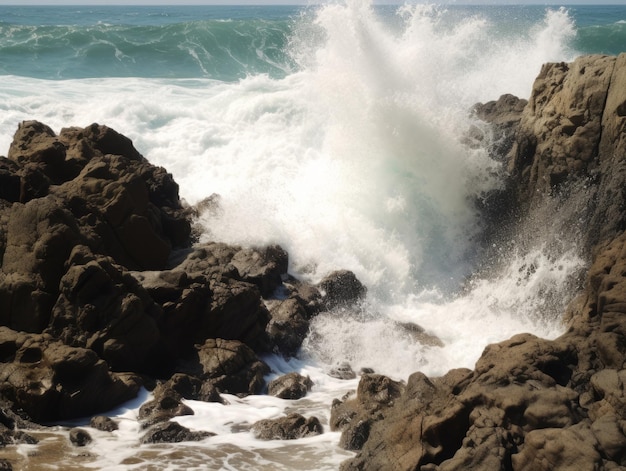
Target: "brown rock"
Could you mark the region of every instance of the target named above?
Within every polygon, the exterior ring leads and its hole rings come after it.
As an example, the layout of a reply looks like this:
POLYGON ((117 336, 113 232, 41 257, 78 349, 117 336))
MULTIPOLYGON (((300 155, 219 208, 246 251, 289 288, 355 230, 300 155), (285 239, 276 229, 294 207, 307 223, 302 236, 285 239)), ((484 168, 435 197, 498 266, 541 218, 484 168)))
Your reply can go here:
POLYGON ((277 378, 271 381, 268 386, 268 394, 277 397, 284 399, 299 399, 305 396, 314 384, 308 376, 303 376, 297 373, 293 372, 277 378))
POLYGON ((323 433, 323 428, 318 419, 315 417, 306 418, 300 414, 292 413, 283 418, 262 420, 253 424, 253 432, 256 438, 263 440, 289 440, 318 435, 323 433))

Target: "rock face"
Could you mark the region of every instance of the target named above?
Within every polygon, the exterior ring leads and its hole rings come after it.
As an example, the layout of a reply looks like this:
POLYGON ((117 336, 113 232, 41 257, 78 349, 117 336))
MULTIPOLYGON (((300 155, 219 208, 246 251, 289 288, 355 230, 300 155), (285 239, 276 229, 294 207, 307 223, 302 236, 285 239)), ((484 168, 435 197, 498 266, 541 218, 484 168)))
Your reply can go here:
MULTIPOLYGON (((476 469, 527 470, 622 469, 626 464, 626 397, 623 389, 626 379, 626 200, 626 54, 618 57, 595 56, 583 57, 570 64, 545 64, 535 83, 530 100, 521 112, 518 101, 510 97, 477 108, 477 114, 495 125, 498 137, 509 144, 493 148, 508 151, 504 159, 511 174, 505 200, 510 207, 499 206, 501 226, 545 208, 566 208, 559 222, 576 233, 583 227, 581 242, 593 261, 580 296, 567 309, 568 331, 554 342, 523 334, 487 347, 473 370, 454 370, 439 378, 428 378, 419 372, 412 375, 404 388, 395 388, 392 401, 378 402, 361 394, 333 404, 332 426, 343 431, 342 446, 361 451, 341 466, 345 470, 393 469, 446 471, 476 469)), ((370 375, 363 375, 359 390, 372 382, 370 375)))
POLYGON ((123 135, 101 124, 63 129, 58 135, 41 122, 27 121, 20 124, 6 157, 0 157, 0 382, 0 394, 38 421, 52 421, 102 412, 136 395, 143 378, 156 378, 167 383, 155 400, 144 409, 146 423, 155 423, 186 412, 182 398, 221 402, 220 391, 242 395, 261 392, 268 367, 256 357, 257 352, 274 351, 288 355, 295 354, 308 328, 308 320, 321 309, 317 288, 286 276, 289 255, 280 247, 237 247, 211 242, 193 245, 192 210, 181 205, 177 185, 165 169, 150 164, 123 135), (265 304, 279 291, 297 306, 280 310, 273 318, 265 304))

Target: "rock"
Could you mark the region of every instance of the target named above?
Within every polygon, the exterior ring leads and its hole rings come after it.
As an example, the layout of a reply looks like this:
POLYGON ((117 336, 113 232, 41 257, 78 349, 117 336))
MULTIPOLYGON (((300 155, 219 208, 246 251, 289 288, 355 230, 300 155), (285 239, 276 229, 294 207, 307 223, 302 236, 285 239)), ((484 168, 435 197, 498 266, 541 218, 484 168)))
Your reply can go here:
POLYGON ((142 371, 153 372, 159 369, 161 357, 158 352, 161 336, 159 325, 161 311, 147 293, 131 275, 109 258, 93 255, 85 246, 76 246, 69 258, 67 271, 60 281, 59 296, 52 311, 52 318, 47 332, 63 340, 69 344, 80 345, 96 352, 116 371, 142 371))
MULTIPOLYGON (((484 104, 476 104, 473 111, 479 119, 492 125, 490 128, 494 134, 490 138, 490 153, 495 156, 504 156, 510 151, 514 141, 514 136, 515 130, 519 124, 522 117, 522 113, 529 100, 521 99, 509 94, 504 94, 496 101, 491 101, 484 104)), ((474 130, 479 132, 478 139, 484 142, 485 138, 480 131, 474 130)))
POLYGON ((78 447, 82 447, 92 442, 92 438, 90 434, 85 430, 81 428, 76 427, 71 429, 69 433, 69 438, 72 444, 78 447))
POLYGON ((158 423, 167 421, 177 416, 194 415, 193 410, 182 402, 182 396, 172 389, 160 388, 155 391, 155 396, 153 400, 144 403, 140 408, 138 414, 138 418, 143 424, 144 428, 158 423))
POLYGON ((158 385, 154 391, 154 396, 160 396, 162 390, 171 390, 178 394, 184 399, 208 402, 217 402, 225 404, 226 402, 220 395, 217 389, 212 383, 200 380, 199 378, 180 373, 176 373, 166 382, 158 385))
POLYGON ((256 285, 264 298, 270 297, 278 287, 282 285, 282 275, 287 273, 288 265, 288 254, 280 247, 275 245, 259 249, 243 249, 237 252, 231 261, 232 265, 236 268, 242 280, 256 285))
POLYGON ((330 369, 328 375, 335 378, 345 380, 350 380, 356 378, 356 374, 352 369, 349 363, 343 362, 330 369))
POLYGON ((110 418, 105 416, 100 415, 98 416, 94 416, 90 421, 89 426, 97 430, 108 432, 112 432, 118 430, 119 426, 114 420, 110 418))
POLYGON ((418 325, 413 323, 408 322, 406 323, 398 323, 397 325, 411 337, 414 341, 426 346, 430 346, 443 347, 444 343, 437 337, 431 334, 426 333, 422 327, 418 325))
POLYGON ((0 365, 0 393, 12 401, 36 421, 53 421, 85 416, 100 411, 109 409, 136 396, 139 389, 139 381, 136 377, 111 373, 106 363, 91 350, 67 346, 47 335, 28 334, 12 331, 5 327, 0 327, 0 350, 3 354, 3 361, 0 365))
POLYGON ((293 372, 276 378, 268 384, 268 394, 283 399, 299 399, 305 396, 314 384, 308 376, 303 376, 297 373, 293 372))
POLYGON ((601 469, 603 465, 602 456, 597 452, 595 440, 588 423, 583 422, 567 429, 557 428, 552 428, 533 430, 527 434, 520 452, 511 456, 513 468, 522 471, 527 470, 546 469, 547 465, 551 469, 566 470, 595 469, 601 469))
POLYGON ((327 275, 319 284, 319 288, 324 294, 324 301, 326 309, 333 309, 337 307, 349 307, 359 302, 365 297, 367 290, 351 271, 343 270, 339 270, 327 275))
POLYGON ((6 459, 0 459, 0 470, 7 471, 12 471, 13 469, 13 467, 10 461, 6 459))
POLYGON ((264 386, 264 376, 270 372, 269 367, 257 358, 254 351, 241 342, 235 340, 209 339, 202 345, 197 347, 196 357, 188 361, 184 373, 197 377, 203 381, 207 381, 214 385, 220 392, 240 395, 259 394, 264 386))
POLYGON ((75 245, 82 241, 80 230, 73 216, 63 206, 62 202, 50 196, 31 201, 24 205, 16 204, 9 211, 9 219, 6 235, 6 244, 0 276, 0 299, 2 324, 18 330, 40 334, 48 324, 52 307, 57 297, 60 280, 65 272, 65 263, 75 245))
POLYGON ((176 422, 170 422, 160 423, 151 427, 141 439, 142 444, 176 443, 191 441, 200 441, 215 435, 214 433, 203 431, 192 431, 176 422))
POLYGON ((282 354, 287 357, 295 356, 302 344, 309 330, 309 323, 306 309, 298 298, 287 298, 287 299, 274 302, 269 311, 270 315, 270 320, 266 328, 266 332, 268 336, 270 344, 274 346, 274 350, 282 354))
POLYGON ((330 420, 331 430, 338 430, 342 431, 340 446, 349 450, 360 450, 368 439, 371 427, 374 422, 382 418, 381 411, 394 405, 394 401, 400 397, 405 388, 403 384, 392 380, 386 376, 374 374, 364 374, 359 383, 355 397, 349 396, 342 401, 335 400, 331 408, 331 415, 330 420))
POLYGON ((257 439, 266 440, 289 440, 318 435, 323 433, 323 428, 319 420, 315 417, 306 418, 299 414, 293 413, 278 419, 268 419, 259 421, 254 424, 252 428, 254 434, 257 439))

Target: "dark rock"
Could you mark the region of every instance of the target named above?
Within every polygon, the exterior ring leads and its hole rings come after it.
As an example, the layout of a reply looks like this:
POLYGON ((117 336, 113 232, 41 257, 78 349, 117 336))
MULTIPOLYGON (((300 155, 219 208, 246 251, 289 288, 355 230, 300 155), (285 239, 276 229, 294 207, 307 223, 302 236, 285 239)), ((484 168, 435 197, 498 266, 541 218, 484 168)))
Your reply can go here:
POLYGON ((299 399, 305 396, 314 384, 308 376, 303 376, 297 373, 293 372, 276 378, 268 384, 268 394, 283 399, 299 399))
POLYGON ((182 396, 172 389, 159 388, 155 390, 155 398, 143 404, 140 408, 138 414, 138 419, 143 422, 144 427, 167 421, 177 416, 194 415, 193 410, 182 402, 182 396))
POLYGON ((139 379, 130 375, 119 375, 110 372, 106 363, 91 350, 67 346, 49 336, 43 335, 19 333, 0 326, 0 349, 3 353, 3 363, 0 363, 0 392, 37 421, 52 421, 84 416, 100 411, 109 409, 136 396, 139 389, 139 379))
POLYGON ((160 423, 151 427, 141 439, 142 444, 176 443, 191 441, 200 441, 204 439, 216 435, 212 433, 204 431, 192 431, 176 422, 170 422, 160 423))
POLYGON ((330 369, 328 375, 335 378, 345 380, 350 380, 356 378, 356 373, 352 369, 349 363, 343 362, 330 369))
POLYGON ((203 381, 207 381, 214 385, 220 392, 240 395, 259 394, 263 388, 264 384, 263 377, 270 371, 268 366, 256 357, 254 351, 240 341, 219 339, 208 339, 203 345, 197 347, 197 356, 189 361, 185 366, 182 372, 197 377, 203 381))
POLYGON ((319 284, 319 288, 324 294, 324 301, 326 309, 332 309, 338 307, 349 307, 359 302, 365 297, 367 290, 351 271, 343 270, 333 272, 325 277, 319 284))
POLYGON ((237 269, 242 280, 256 285, 264 298, 269 298, 282 283, 282 275, 287 273, 288 265, 288 254, 280 247, 275 245, 259 249, 243 249, 237 252, 231 261, 232 265, 237 269))
POLYGON ((90 434, 85 430, 81 428, 76 427, 71 429, 69 433, 69 438, 72 444, 78 447, 82 447, 92 442, 92 438, 90 434))
POLYGON ((154 392, 154 396, 159 396, 162 390, 170 390, 175 392, 185 399, 209 402, 218 402, 224 404, 226 403, 219 393, 215 386, 211 383, 207 381, 203 381, 196 377, 180 373, 176 373, 166 382, 157 386, 154 392))
POLYGON ((296 355, 302 344, 309 330, 309 323, 306 309, 298 298, 287 298, 287 299, 274 302, 269 311, 270 315, 270 320, 266 327, 266 331, 271 345, 273 345, 275 350, 288 357, 296 355))
POLYGON ((0 459, 0 470, 7 471, 12 471, 13 469, 13 467, 10 461, 6 459, 0 459))
POLYGON ((343 431, 339 443, 340 447, 347 450, 360 450, 368 438, 371 424, 369 420, 365 420, 361 419, 352 424, 343 431))
POLYGON ((259 421, 253 424, 253 432, 256 438, 263 440, 288 440, 308 437, 318 435, 323 433, 323 428, 318 419, 315 417, 306 418, 299 414, 293 413, 285 417, 277 419, 268 419, 259 421))
POLYGON ((79 345, 95 350, 115 371, 154 371, 159 368, 161 357, 158 353, 161 335, 159 330, 160 310, 147 293, 131 275, 109 258, 93 255, 85 246, 76 246, 69 258, 67 271, 60 281, 60 293, 52 312, 52 318, 47 332, 70 344, 79 345))
POLYGON ((119 426, 114 420, 106 416, 98 415, 100 416, 94 416, 90 421, 89 426, 97 430, 108 432, 112 432, 118 430, 119 426))

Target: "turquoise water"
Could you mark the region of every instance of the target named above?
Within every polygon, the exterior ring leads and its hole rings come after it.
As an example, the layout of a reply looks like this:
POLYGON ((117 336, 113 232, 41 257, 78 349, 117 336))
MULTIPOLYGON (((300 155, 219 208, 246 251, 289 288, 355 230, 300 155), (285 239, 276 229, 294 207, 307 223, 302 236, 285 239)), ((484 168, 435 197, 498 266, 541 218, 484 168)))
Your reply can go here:
MULTIPOLYGON (((275 78, 283 77, 299 68, 291 53, 292 40, 297 31, 315 20, 314 7, 276 6, 94 6, 86 7, 64 6, 0 6, 0 74, 52 79, 108 77, 208 78, 232 82, 253 74, 266 74, 275 78)), ((617 54, 626 48, 626 6, 577 6, 567 9, 577 31, 568 46, 581 53, 617 54)), ((524 34, 545 16, 546 6, 448 6, 438 19, 437 27, 445 29, 471 18, 486 18, 485 27, 496 37, 507 38, 517 34, 524 34)), ((396 7, 380 6, 375 9, 390 28, 400 29, 402 22, 396 7)))

